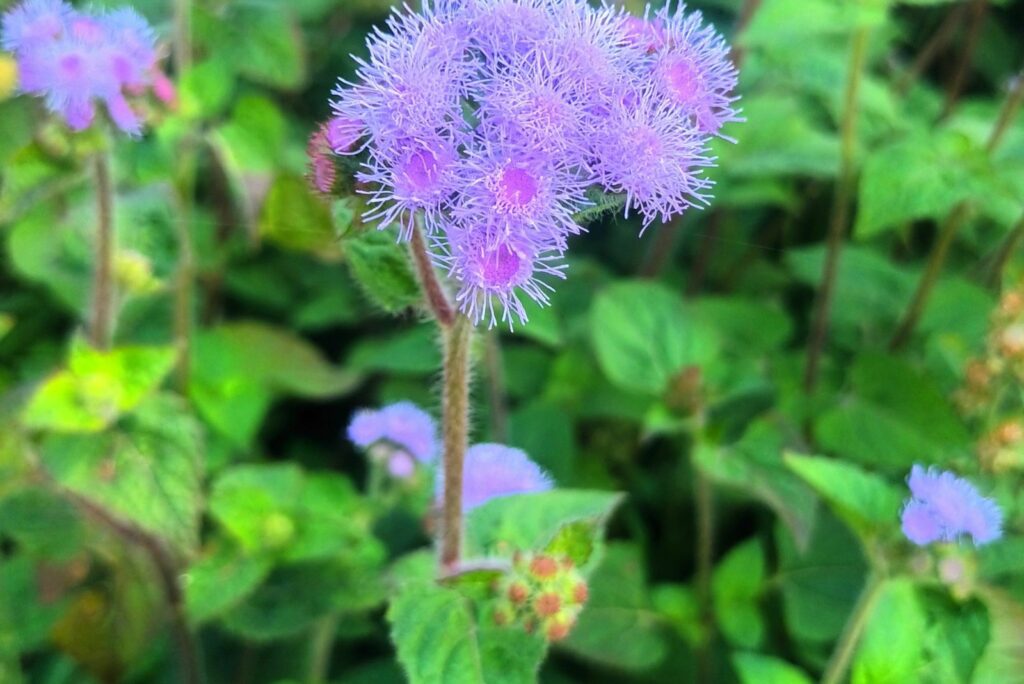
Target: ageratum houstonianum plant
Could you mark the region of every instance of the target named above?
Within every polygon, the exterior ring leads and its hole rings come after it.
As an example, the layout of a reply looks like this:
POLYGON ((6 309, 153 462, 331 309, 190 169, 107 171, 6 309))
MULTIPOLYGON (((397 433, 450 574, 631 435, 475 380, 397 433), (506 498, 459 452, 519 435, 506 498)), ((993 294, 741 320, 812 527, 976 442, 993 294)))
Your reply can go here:
POLYGON ((367 39, 367 57, 357 58, 356 79, 339 83, 331 102, 334 114, 310 140, 311 180, 327 194, 338 181, 332 154, 355 159, 354 186, 366 199, 365 221, 382 229, 395 228, 397 240, 409 242, 426 300, 444 335, 443 460, 439 468, 441 574, 459 572, 463 511, 498 495, 547 490, 553 483, 523 452, 495 443, 468 448, 469 382, 471 330, 476 324, 527 323, 526 299, 546 306, 556 281, 566 277, 565 257, 572 238, 585 231, 585 220, 615 206, 640 217, 644 228, 708 203, 713 182, 705 173, 714 163, 707 146, 726 123, 740 120, 733 91, 738 81, 726 41, 700 16, 677 3, 636 17, 615 6, 594 7, 583 0, 427 0, 420 12, 400 8, 367 39), (446 274, 454 292, 438 279, 435 268, 446 274))
POLYGON ((594 8, 581 0, 433 0, 418 13, 398 9, 368 40, 368 58, 356 58, 358 79, 338 85, 332 103, 335 115, 321 134, 335 154, 362 156, 357 179, 370 207, 365 218, 382 229, 397 225, 398 238, 408 241, 418 223, 429 237, 431 259, 457 284, 456 307, 476 322, 527 322, 523 296, 547 305, 553 282, 566 276, 564 259, 571 237, 583 231, 576 215, 602 201, 601 194, 621 195, 626 214, 639 213, 645 227, 707 203, 713 182, 704 172, 713 162, 706 145, 725 123, 738 120, 733 91, 738 78, 725 41, 696 13, 677 5, 635 17, 613 7, 594 8))

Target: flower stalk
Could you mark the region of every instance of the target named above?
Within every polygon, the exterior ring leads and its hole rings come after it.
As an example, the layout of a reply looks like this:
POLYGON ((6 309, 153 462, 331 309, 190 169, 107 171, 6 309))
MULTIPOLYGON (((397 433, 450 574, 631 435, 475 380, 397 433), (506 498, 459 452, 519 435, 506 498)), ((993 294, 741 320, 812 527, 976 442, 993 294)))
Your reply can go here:
POLYGON ((855 179, 854 166, 854 153, 858 112, 859 91, 866 54, 869 31, 865 26, 855 32, 852 40, 841 125, 841 152, 839 173, 827 238, 826 255, 821 287, 816 300, 804 378, 805 389, 811 392, 817 383, 820 359, 828 332, 830 312, 843 241, 847 228, 855 179))
POLYGON ((821 684, 841 684, 844 680, 853 655, 884 584, 883 579, 873 571, 868 578, 851 615, 841 634, 821 680, 821 684))
POLYGON ((113 335, 114 313, 116 306, 116 286, 114 280, 114 262, 116 251, 116 236, 114 222, 114 201, 109 158, 107 151, 101 151, 94 157, 94 167, 97 201, 97 230, 95 244, 95 267, 93 281, 93 294, 90 337, 93 346, 101 350, 109 349, 113 335))
POLYGON ((442 574, 446 574, 456 568, 461 556, 462 535, 463 483, 466 451, 468 447, 470 356, 473 324, 467 317, 461 313, 456 315, 453 324, 446 329, 443 386, 443 462, 444 482, 440 545, 440 559, 442 574))

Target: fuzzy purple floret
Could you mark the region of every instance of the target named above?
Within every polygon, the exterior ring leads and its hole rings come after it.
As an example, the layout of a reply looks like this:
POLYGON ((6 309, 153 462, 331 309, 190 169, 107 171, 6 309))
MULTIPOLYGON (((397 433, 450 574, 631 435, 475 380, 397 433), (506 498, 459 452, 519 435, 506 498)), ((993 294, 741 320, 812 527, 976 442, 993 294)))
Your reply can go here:
POLYGON ((96 103, 102 103, 116 126, 131 136, 141 133, 141 121, 125 97, 153 87, 157 57, 154 34, 146 21, 133 10, 125 8, 94 14, 77 11, 66 3, 56 0, 27 0, 4 15, 0 43, 5 49, 13 52, 18 62, 20 91, 44 98, 47 108, 64 118, 71 129, 80 130, 90 127, 96 117, 96 103))
POLYGON ((399 402, 377 410, 365 409, 356 412, 347 429, 347 436, 355 446, 366 449, 380 442, 387 442, 409 454, 421 463, 430 463, 436 458, 438 450, 437 431, 437 424, 430 415, 411 402, 399 402))
POLYGON ((703 174, 713 163, 706 146, 727 122, 741 120, 735 106, 736 70, 728 59, 728 44, 697 14, 675 5, 634 18, 615 6, 594 7, 583 0, 433 0, 419 12, 399 8, 367 41, 367 56, 357 58, 357 78, 334 90, 331 147, 339 154, 365 154, 358 190, 369 197, 365 219, 383 228, 399 225, 399 239, 408 239, 417 216, 428 234, 435 261, 457 281, 457 305, 476 322, 527 321, 524 298, 547 304, 553 280, 563 277, 568 238, 581 232, 574 217, 588 206, 591 191, 626 195, 626 210, 641 214, 645 227, 707 203, 712 182, 703 174))
POLYGON ((905 504, 902 514, 902 528, 908 539, 919 546, 939 541, 951 542, 962 536, 969 536, 975 545, 984 545, 1000 538, 1003 516, 1001 509, 992 499, 982 496, 973 484, 949 472, 914 465, 908 479, 911 497, 905 504))
MULTIPOLYGON (((554 487, 553 481, 545 471, 528 457, 522 450, 500 444, 484 443, 470 447, 465 456, 463 491, 463 510, 468 511, 498 497, 547 491, 554 487)), ((444 472, 438 470, 435 490, 439 502, 443 497, 444 472)))

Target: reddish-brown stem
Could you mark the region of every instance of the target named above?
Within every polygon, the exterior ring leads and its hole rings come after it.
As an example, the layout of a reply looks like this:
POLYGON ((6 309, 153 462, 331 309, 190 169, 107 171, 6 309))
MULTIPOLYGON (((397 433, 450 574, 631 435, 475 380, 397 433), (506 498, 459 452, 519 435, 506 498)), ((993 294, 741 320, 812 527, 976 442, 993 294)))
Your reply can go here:
POLYGON ((457 314, 453 322, 445 331, 444 367, 443 372, 443 459, 444 483, 440 545, 440 575, 445 576, 455 570, 461 557, 462 531, 462 500, 465 457, 468 445, 470 364, 472 323, 465 315, 457 314))
POLYGON ((421 287, 427 304, 438 323, 445 328, 449 328, 453 325, 455 318, 455 312, 441 283, 438 278, 431 259, 418 219, 413 228, 410 243, 410 250, 421 287))

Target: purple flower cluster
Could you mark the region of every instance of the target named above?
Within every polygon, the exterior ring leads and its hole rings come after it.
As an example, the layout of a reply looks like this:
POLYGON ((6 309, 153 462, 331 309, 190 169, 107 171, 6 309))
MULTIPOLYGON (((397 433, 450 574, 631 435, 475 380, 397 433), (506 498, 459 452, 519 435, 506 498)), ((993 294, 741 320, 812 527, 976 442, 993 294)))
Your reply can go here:
POLYGON ((627 212, 639 212, 646 226, 705 203, 711 183, 702 173, 714 161, 707 156, 707 144, 726 122, 739 120, 732 93, 738 78, 725 41, 695 12, 687 12, 681 4, 636 17, 609 6, 594 8, 584 0, 425 0, 422 12, 397 11, 368 38, 368 58, 358 59, 358 79, 337 88, 327 138, 334 153, 366 155, 358 178, 370 205, 366 217, 383 228, 397 223, 405 239, 419 220, 430 236, 435 259, 458 282, 457 305, 476 322, 504 320, 526 320, 521 294, 546 305, 551 286, 543 276, 562 278, 568 237, 581 231, 574 215, 591 205, 590 190, 623 195, 627 212))
POLYGON ((358 447, 370 450, 371 454, 385 460, 389 471, 394 477, 404 478, 413 475, 416 462, 429 463, 434 461, 438 452, 437 425, 431 416, 411 402, 399 402, 377 410, 366 409, 356 412, 347 429, 347 435, 350 441, 358 447))
MULTIPOLYGON (((469 448, 465 456, 463 487, 463 510, 469 511, 496 497, 546 491, 553 488, 553 482, 548 474, 521 450, 496 443, 481 443, 469 448)), ((444 469, 439 469, 436 482, 436 492, 438 500, 443 499, 444 469)))
POLYGON ((909 540, 918 546, 940 541, 952 542, 963 535, 969 535, 976 545, 987 544, 1001 537, 1002 512, 994 501, 981 495, 971 483, 948 472, 914 465, 908 480, 911 497, 906 503, 902 513, 902 530, 909 540))
POLYGON ((126 96, 139 95, 150 87, 161 100, 170 101, 174 97, 173 86, 156 67, 157 55, 154 35, 148 23, 132 9, 125 8, 93 14, 77 11, 62 0, 27 0, 3 15, 0 45, 15 55, 18 63, 20 91, 44 98, 49 110, 61 116, 73 130, 85 130, 95 120, 96 102, 102 102, 116 126, 130 135, 138 135, 141 130, 140 118, 130 105, 126 96))

